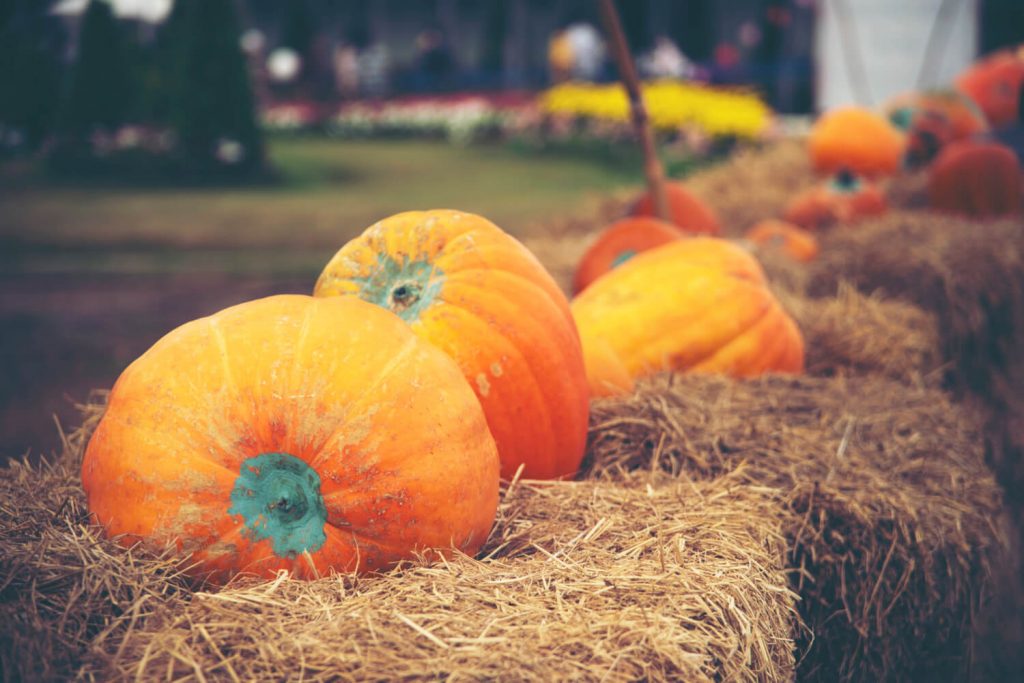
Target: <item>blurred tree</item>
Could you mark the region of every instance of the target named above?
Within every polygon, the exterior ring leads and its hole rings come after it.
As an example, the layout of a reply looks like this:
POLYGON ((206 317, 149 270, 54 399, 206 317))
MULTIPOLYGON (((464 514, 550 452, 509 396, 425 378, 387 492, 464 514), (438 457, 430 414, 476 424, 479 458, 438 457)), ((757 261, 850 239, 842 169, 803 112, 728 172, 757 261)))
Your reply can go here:
POLYGON ((77 58, 71 71, 69 88, 61 111, 59 124, 62 132, 74 139, 82 139, 98 128, 111 130, 125 122, 134 105, 134 92, 129 61, 127 57, 127 39, 122 26, 115 17, 107 0, 91 0, 84 14, 79 35, 77 58))
POLYGON ((30 149, 39 144, 50 130, 59 104, 61 72, 60 56, 66 38, 60 22, 49 13, 50 4, 44 0, 12 0, 0 3, 0 124, 14 129, 24 136, 24 142, 30 149))
POLYGON ((178 0, 167 27, 165 57, 173 61, 164 68, 174 96, 170 119, 177 134, 179 146, 190 168, 196 171, 232 171, 247 172, 262 169, 264 158, 263 140, 257 123, 247 63, 240 46, 240 28, 233 0, 178 0))

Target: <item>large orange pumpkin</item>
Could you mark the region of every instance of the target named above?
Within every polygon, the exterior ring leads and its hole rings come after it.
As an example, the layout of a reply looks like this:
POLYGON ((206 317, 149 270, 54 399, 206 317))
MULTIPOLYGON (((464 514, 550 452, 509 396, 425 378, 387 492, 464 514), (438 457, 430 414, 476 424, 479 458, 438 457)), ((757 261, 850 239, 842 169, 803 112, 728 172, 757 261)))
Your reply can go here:
POLYGON ((996 142, 978 141, 962 141, 948 146, 935 161, 930 172, 928 190, 930 206, 936 210, 979 218, 989 218, 1019 213, 1022 206, 1021 172, 1016 156, 1012 150, 996 142))
POLYGON ((841 171, 831 180, 798 193, 785 208, 783 215, 784 220, 807 230, 818 230, 838 224, 853 224, 867 217, 880 215, 886 212, 888 207, 884 194, 878 186, 867 180, 857 177, 846 171, 841 171))
POLYGON ((401 213, 379 222, 340 249, 322 273, 315 287, 315 296, 356 296, 393 311, 412 326, 412 330, 453 357, 479 398, 499 449, 503 477, 510 478, 522 464, 526 478, 568 477, 577 471, 585 447, 589 404, 581 346, 564 294, 534 256, 520 243, 483 217, 449 210, 401 213))
POLYGON ((969 97, 955 90, 934 90, 907 94, 895 99, 886 108, 889 120, 907 135, 904 156, 904 164, 911 169, 930 163, 944 146, 954 141, 968 138, 988 130, 988 124, 983 113, 969 97))
POLYGON ((870 178, 893 174, 899 170, 904 148, 904 137, 886 118, 868 109, 850 106, 836 109, 825 113, 813 126, 808 143, 812 165, 817 172, 831 174, 845 170, 870 178))
POLYGON ((1020 109, 1021 91, 1024 86, 1024 44, 1014 49, 1006 49, 998 51, 976 62, 957 77, 955 81, 956 87, 975 101, 982 110, 992 126, 998 128, 1012 125, 1020 120, 1021 113, 1020 109))
POLYGON ((774 219, 765 219, 757 223, 746 233, 745 238, 753 243, 765 248, 779 248, 786 254, 797 261, 806 262, 813 260, 819 252, 819 245, 817 239, 810 233, 793 224, 774 219))
MULTIPOLYGON (((695 196, 683 184, 676 182, 665 182, 664 187, 668 204, 670 222, 682 230, 689 233, 716 235, 721 232, 720 220, 713 209, 695 196)), ((634 202, 630 212, 632 216, 655 216, 654 200, 648 190, 634 202)))
POLYGON ((283 568, 304 579, 336 571, 373 571, 427 550, 476 552, 490 531, 498 500, 498 455, 480 406, 455 363, 439 350, 415 336, 397 316, 360 301, 282 295, 242 304, 184 325, 169 333, 125 370, 111 392, 108 408, 87 447, 81 472, 92 517, 125 546, 140 541, 156 551, 168 546, 191 555, 191 571, 219 583, 240 572, 270 577, 283 568))
POLYGON ((603 274, 620 265, 640 252, 683 238, 683 233, 673 225, 652 217, 643 216, 622 219, 614 223, 603 231, 583 256, 576 271, 573 284, 574 292, 578 293, 603 274))
MULTIPOLYGON (((771 371, 796 373, 803 371, 803 339, 797 327, 769 291, 761 267, 747 251, 727 241, 710 238, 694 238, 669 244, 643 253, 598 280, 572 301, 572 309, 585 347, 605 345, 633 378, 667 370, 716 372, 737 376, 751 376, 771 371)), ((592 377, 607 376, 602 367, 592 372, 592 377)))

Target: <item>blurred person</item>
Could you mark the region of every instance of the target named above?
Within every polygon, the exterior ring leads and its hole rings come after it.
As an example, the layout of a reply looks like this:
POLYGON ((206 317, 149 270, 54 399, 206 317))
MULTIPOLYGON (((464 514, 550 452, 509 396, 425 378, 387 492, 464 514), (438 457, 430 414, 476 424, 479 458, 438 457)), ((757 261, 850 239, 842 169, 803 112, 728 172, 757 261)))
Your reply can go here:
POLYGON ((360 83, 359 74, 359 49, 350 42, 345 42, 334 47, 333 62, 336 88, 341 97, 345 99, 351 99, 358 96, 360 83))
POLYGON ((387 47, 382 42, 374 41, 368 44, 366 48, 361 50, 358 55, 358 78, 361 93, 366 97, 379 98, 387 96, 390 90, 389 72, 390 64, 390 59, 387 47))
POLYGON ((437 28, 431 28, 420 33, 416 39, 417 56, 416 63, 418 78, 423 89, 433 91, 446 89, 450 84, 451 77, 454 70, 454 61, 443 34, 437 28))
POLYGON ((549 76, 552 83, 558 83, 567 80, 571 75, 574 62, 573 46, 565 29, 559 29, 550 37, 548 48, 548 54, 549 76))
POLYGON ((664 35, 659 35, 655 40, 652 49, 638 60, 640 69, 643 75, 653 78, 693 78, 696 74, 695 65, 688 59, 671 39, 664 35))
POLYGON ((576 79, 586 81, 598 80, 602 73, 605 63, 606 49, 605 44, 599 32, 591 23, 580 21, 569 25, 565 32, 572 50, 573 60, 572 76, 576 79))

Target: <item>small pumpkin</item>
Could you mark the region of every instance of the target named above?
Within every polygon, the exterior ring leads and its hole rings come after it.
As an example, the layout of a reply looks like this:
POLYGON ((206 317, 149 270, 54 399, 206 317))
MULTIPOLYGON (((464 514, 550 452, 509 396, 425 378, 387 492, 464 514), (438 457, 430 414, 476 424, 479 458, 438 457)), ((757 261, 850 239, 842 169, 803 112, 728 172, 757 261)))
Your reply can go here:
POLYGON ((845 170, 869 178, 893 174, 899 170, 905 144, 904 137, 886 118, 866 108, 850 106, 834 109, 820 117, 811 130, 808 146, 813 168, 819 173, 832 174, 845 170))
MULTIPOLYGON (((664 186, 669 212, 668 220, 684 232, 700 234, 717 235, 721 233, 721 223, 715 211, 689 191, 681 182, 666 182, 664 186)), ((631 216, 656 216, 653 197, 648 190, 635 201, 630 211, 631 216)))
POLYGON ((992 127, 999 128, 1010 126, 1021 120, 1021 92, 1024 87, 1024 45, 1014 49, 1006 49, 995 52, 979 60, 962 72, 955 80, 956 88, 971 98, 981 108, 992 127))
POLYGON ((930 163, 944 146, 954 141, 968 138, 988 130, 988 124, 983 113, 969 97, 955 90, 934 90, 907 94, 896 99, 887 106, 888 119, 907 135, 904 156, 904 165, 911 169, 930 163))
POLYGON ((950 145, 944 149, 931 168, 928 186, 929 204, 935 210, 978 218, 989 218, 1020 213, 1022 205, 1022 174, 1015 154, 1011 149, 999 143, 987 141, 962 141, 950 145))
POLYGON ((581 346, 564 294, 536 258, 518 241, 481 216, 450 210, 402 212, 379 222, 341 248, 324 269, 315 286, 314 295, 357 297, 393 311, 410 325, 415 333, 453 357, 479 398, 499 451, 502 476, 510 479, 522 464, 524 477, 544 479, 571 476, 578 469, 585 448, 589 407, 587 383, 581 346))
POLYGON ((846 171, 842 171, 828 181, 798 193, 785 208, 783 215, 784 220, 807 230, 817 230, 830 227, 837 224, 853 224, 867 217, 881 215, 887 211, 888 205, 884 195, 878 186, 871 182, 846 171))
POLYGON ((745 238, 751 242, 765 248, 777 248, 795 260, 802 262, 808 262, 814 259, 819 253, 819 247, 818 240, 809 232, 791 223, 774 219, 766 219, 757 223, 746 233, 745 238))
POLYGON ((683 237, 683 233, 673 225, 652 217, 643 216, 623 219, 614 223, 603 231, 583 256, 576 271, 573 284, 574 292, 578 293, 603 274, 620 265, 640 252, 665 244, 683 237))
MULTIPOLYGON (((617 361, 634 378, 666 370, 714 372, 743 377, 774 371, 796 373, 803 371, 804 347, 801 332, 770 292, 759 264, 750 254, 735 244, 714 238, 699 237, 678 241, 643 253, 598 280, 573 300, 572 308, 585 348, 606 344, 617 361)), ((591 377, 605 375, 605 368, 593 368, 591 377)))
POLYGON ((184 325, 167 334, 123 372, 110 394, 108 407, 86 449, 81 475, 91 515, 125 547, 140 542, 157 552, 169 546, 189 555, 189 571, 219 584, 242 572, 270 578, 283 568, 304 579, 339 572, 377 570, 434 548, 447 555, 453 547, 473 555, 488 536, 498 502, 498 455, 478 402, 452 359, 414 335, 397 316, 360 301, 282 295, 245 303, 184 325))

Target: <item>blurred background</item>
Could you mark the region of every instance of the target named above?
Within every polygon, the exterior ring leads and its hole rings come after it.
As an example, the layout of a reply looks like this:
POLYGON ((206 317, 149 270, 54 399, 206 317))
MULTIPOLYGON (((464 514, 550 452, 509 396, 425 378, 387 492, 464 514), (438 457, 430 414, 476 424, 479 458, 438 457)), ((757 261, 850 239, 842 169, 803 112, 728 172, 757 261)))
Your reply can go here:
MULTIPOLYGON (((172 327, 238 302, 275 293, 310 292, 318 272, 337 248, 379 218, 406 209, 457 208, 483 214, 519 237, 597 196, 640 184, 641 164, 594 0, 5 0, 0 3, 0 455, 46 455, 60 442, 54 423, 75 424, 75 405, 95 388, 108 389, 122 369, 172 327)), ((617 3, 641 75, 664 163, 674 177, 711 162, 736 149, 802 130, 815 112, 841 103, 879 104, 903 91, 947 82, 979 54, 1024 41, 1024 0, 628 0, 617 3)))

